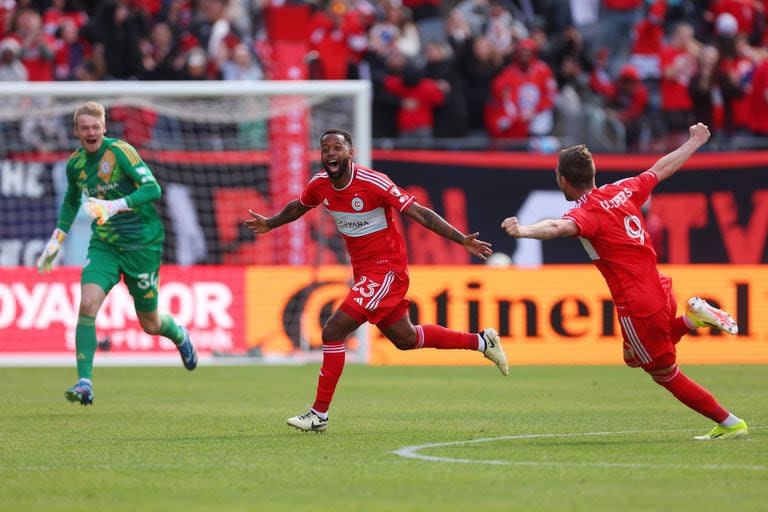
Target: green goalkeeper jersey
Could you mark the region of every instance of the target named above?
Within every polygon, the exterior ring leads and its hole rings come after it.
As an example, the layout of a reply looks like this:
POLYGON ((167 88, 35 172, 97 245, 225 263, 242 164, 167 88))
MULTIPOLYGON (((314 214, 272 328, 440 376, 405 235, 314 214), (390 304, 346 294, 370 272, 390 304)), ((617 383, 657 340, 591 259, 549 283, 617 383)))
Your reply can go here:
POLYGON ((151 171, 131 145, 119 139, 105 137, 98 153, 88 153, 81 147, 70 156, 66 168, 68 185, 57 223, 59 229, 68 232, 79 209, 83 192, 87 196, 107 200, 125 199, 131 211, 114 214, 104 225, 98 225, 95 219, 92 224, 93 237, 122 250, 135 250, 150 247, 161 247, 164 236, 163 224, 153 204, 161 195, 161 189, 151 171))

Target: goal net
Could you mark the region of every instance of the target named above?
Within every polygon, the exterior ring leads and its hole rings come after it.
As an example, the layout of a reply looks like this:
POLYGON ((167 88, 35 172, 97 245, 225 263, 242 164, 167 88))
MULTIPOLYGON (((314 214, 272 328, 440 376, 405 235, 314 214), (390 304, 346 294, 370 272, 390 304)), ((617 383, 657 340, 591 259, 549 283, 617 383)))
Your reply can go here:
MULTIPOLYGON (((330 217, 320 210, 258 239, 242 225, 250 209, 269 216, 298 195, 312 173, 319 168, 319 136, 329 128, 345 129, 352 134, 358 162, 370 165, 370 88, 365 81, 269 81, 261 82, 158 82, 0 83, 0 267, 32 267, 52 231, 66 186, 65 165, 70 153, 79 147, 71 126, 74 108, 87 101, 98 101, 107 108, 107 136, 120 138, 133 145, 163 186, 163 198, 155 204, 166 226, 164 265, 190 269, 179 273, 192 281, 201 268, 248 267, 242 293, 252 293, 269 304, 269 290, 257 290, 266 279, 248 278, 248 273, 270 275, 292 269, 291 277, 306 271, 308 283, 299 287, 280 311, 282 332, 243 328, 243 346, 259 350, 269 337, 283 337, 282 350, 308 351, 321 341, 313 338, 318 320, 306 318, 306 296, 320 277, 316 269, 347 263, 346 254, 330 217)), ((63 267, 81 267, 85 261, 91 221, 81 211, 69 234, 60 262, 63 267)), ((320 316, 327 316, 328 308, 318 308, 320 316)), ((167 306, 178 310, 180 306, 174 301, 167 306)))

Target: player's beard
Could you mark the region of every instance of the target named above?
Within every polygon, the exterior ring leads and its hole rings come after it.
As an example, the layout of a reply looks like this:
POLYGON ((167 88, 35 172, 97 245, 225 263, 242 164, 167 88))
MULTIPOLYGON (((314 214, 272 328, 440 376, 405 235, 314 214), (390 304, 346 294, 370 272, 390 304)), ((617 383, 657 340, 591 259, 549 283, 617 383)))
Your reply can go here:
POLYGON ((329 177, 333 179, 337 179, 341 177, 346 170, 350 168, 350 157, 338 160, 338 170, 332 170, 328 165, 321 161, 322 166, 329 176, 329 177))

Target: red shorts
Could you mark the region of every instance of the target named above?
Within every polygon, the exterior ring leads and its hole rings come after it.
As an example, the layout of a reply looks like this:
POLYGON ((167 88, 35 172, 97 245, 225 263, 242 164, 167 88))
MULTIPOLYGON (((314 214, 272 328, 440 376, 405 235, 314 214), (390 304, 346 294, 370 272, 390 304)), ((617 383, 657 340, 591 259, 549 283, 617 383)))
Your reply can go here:
POLYGON ((339 308, 361 323, 367 321, 381 328, 388 327, 400 319, 407 313, 410 303, 405 297, 409 286, 409 276, 407 270, 394 270, 384 267, 383 268, 354 272, 355 283, 339 308))
POLYGON ((641 367, 646 370, 665 368, 673 365, 676 361, 676 344, 681 338, 671 332, 672 323, 676 316, 677 306, 674 295, 668 289, 667 298, 667 303, 664 308, 650 316, 642 318, 637 318, 629 316, 619 316, 619 321, 623 337, 624 361, 629 367, 641 367))

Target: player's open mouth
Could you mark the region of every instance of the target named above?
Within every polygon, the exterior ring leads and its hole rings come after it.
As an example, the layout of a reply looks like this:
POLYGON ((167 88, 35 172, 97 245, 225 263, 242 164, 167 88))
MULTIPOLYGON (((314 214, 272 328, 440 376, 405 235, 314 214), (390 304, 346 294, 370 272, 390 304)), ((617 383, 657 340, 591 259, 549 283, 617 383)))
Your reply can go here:
POLYGON ((339 161, 337 160, 329 160, 327 163, 328 168, 334 171, 337 171, 339 168, 339 161))
POLYGON ((96 144, 98 142, 98 138, 88 138, 87 140, 86 138, 86 143, 90 145, 96 144))

